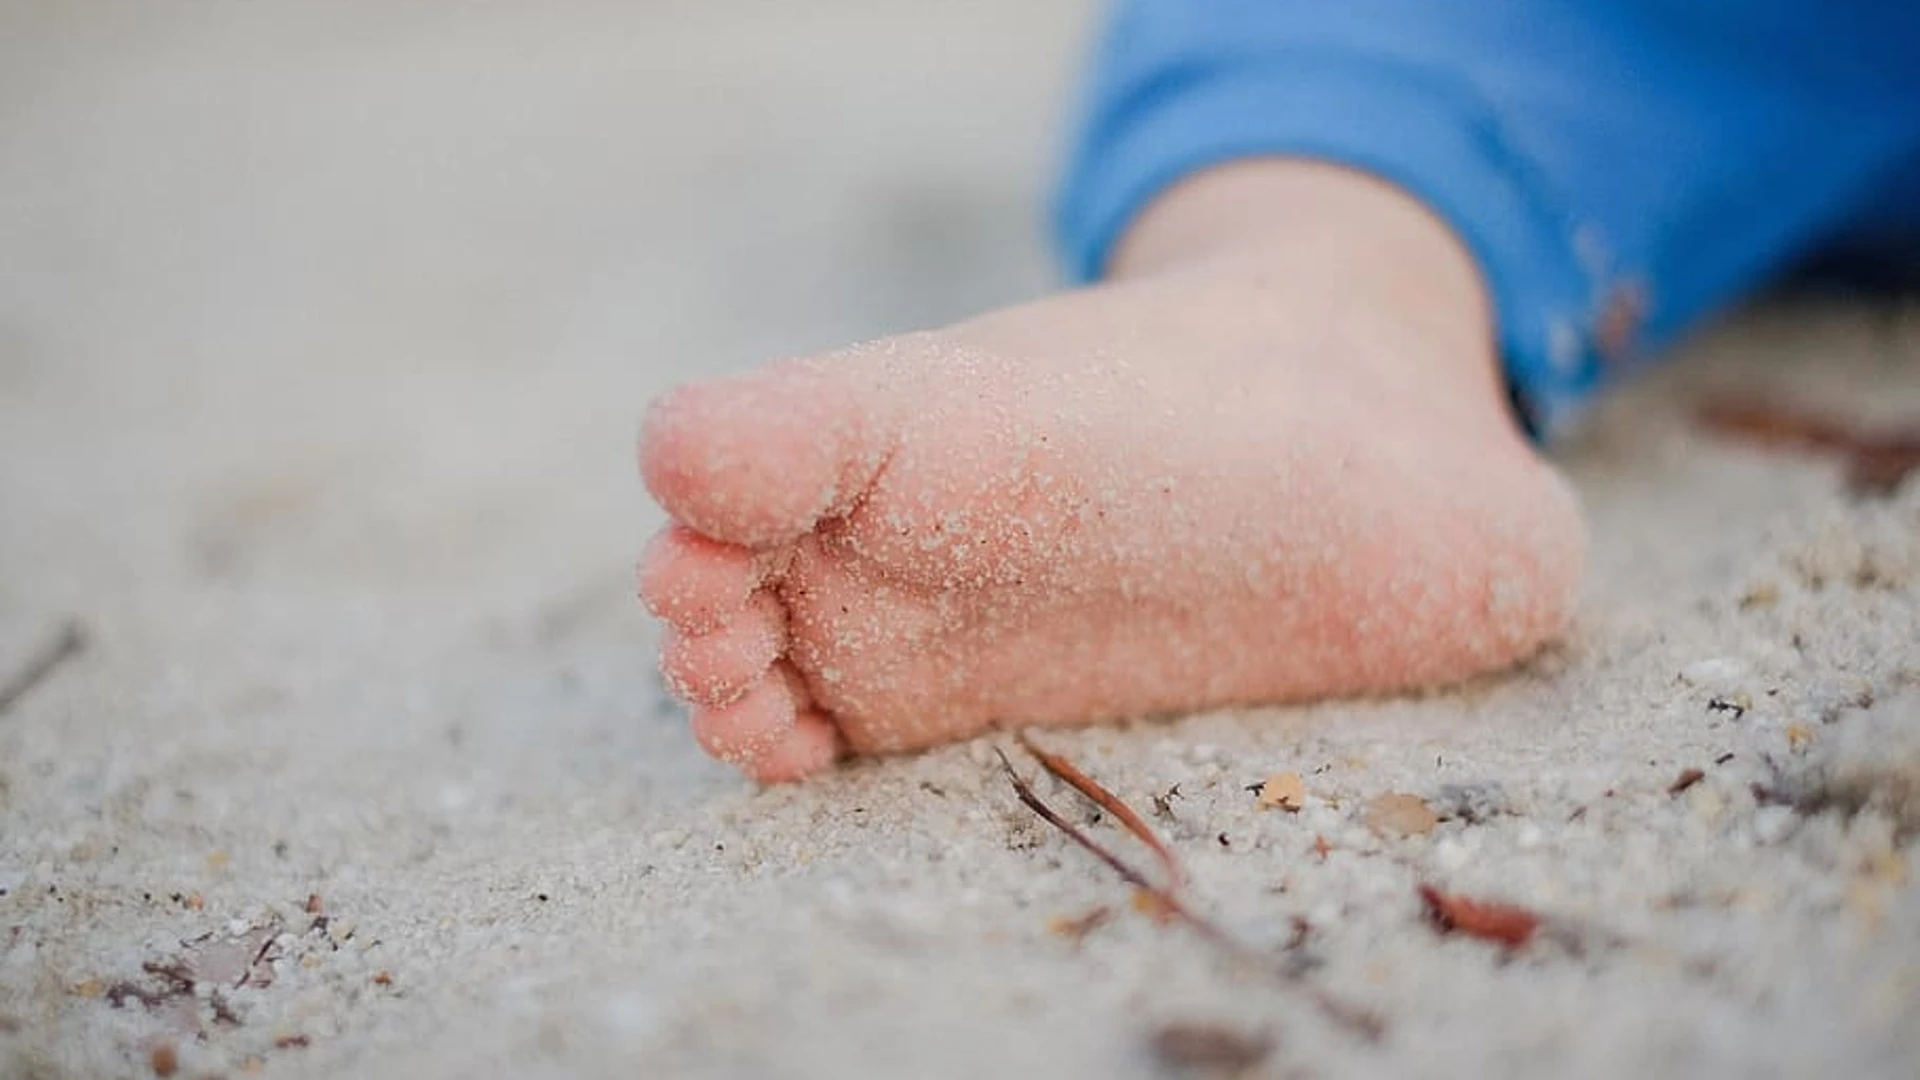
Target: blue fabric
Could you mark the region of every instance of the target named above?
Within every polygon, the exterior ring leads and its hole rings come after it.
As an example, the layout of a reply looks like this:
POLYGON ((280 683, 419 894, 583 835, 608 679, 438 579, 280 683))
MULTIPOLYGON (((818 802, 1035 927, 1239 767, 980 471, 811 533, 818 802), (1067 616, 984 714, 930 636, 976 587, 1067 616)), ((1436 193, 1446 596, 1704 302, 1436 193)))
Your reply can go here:
POLYGON ((1231 159, 1278 154, 1331 160, 1370 171, 1409 189, 1448 220, 1479 259, 1499 317, 1499 347, 1524 421, 1548 438, 1579 413, 1595 391, 1655 356, 1699 323, 1760 287, 1808 266, 1910 278, 1920 275, 1920 2, 1890 0, 1118 0, 1096 51, 1081 124, 1053 210, 1057 243, 1075 281, 1097 280, 1115 241, 1147 202, 1185 175, 1231 159))

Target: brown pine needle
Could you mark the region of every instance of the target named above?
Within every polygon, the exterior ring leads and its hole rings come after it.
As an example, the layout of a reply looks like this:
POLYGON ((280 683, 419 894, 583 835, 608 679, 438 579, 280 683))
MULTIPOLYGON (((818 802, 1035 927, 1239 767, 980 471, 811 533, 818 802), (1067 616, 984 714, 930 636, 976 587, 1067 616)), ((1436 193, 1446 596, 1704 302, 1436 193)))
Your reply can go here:
MULTIPOLYGON (((1257 952, 1234 939, 1218 926, 1192 910, 1170 888, 1157 885, 1144 873, 1124 860, 1057 813, 1035 793, 1025 779, 1020 776, 1004 753, 997 748, 996 752, 1019 799, 1039 816, 1105 863, 1123 879, 1148 897, 1150 905, 1167 919, 1183 922, 1202 936, 1242 958, 1258 956, 1257 952)), ((1096 790, 1105 791, 1056 756, 1055 762, 1064 766, 1096 790)), ((1171 860, 1171 853, 1162 848, 1163 858, 1171 860)))
MULTIPOLYGON (((1003 750, 994 749, 1019 800, 1036 814, 1107 865, 1144 896, 1159 918, 1181 922, 1236 961, 1258 970, 1277 971, 1283 979, 1294 984, 1330 1020, 1371 1043, 1384 1035, 1384 1023, 1376 1014, 1344 1001, 1309 981, 1301 969, 1273 964, 1275 958, 1241 941, 1185 904, 1172 888, 1157 886, 1144 874, 1057 813, 1039 797, 1015 769, 1003 750)), ((1167 867, 1175 884, 1185 879, 1174 856, 1143 825, 1129 807, 1062 758, 1038 750, 1022 736, 1018 740, 1052 774, 1113 813, 1119 820, 1140 823, 1138 831, 1167 867)))
POLYGON ((1143 819, 1129 806, 1107 789, 1086 775, 1065 758, 1039 748, 1022 732, 1015 732, 1015 738, 1050 774, 1073 788, 1118 819, 1127 830, 1153 851, 1166 873, 1166 892, 1173 893, 1183 890, 1185 883, 1182 867, 1171 851, 1143 819))
POLYGON ((1058 829, 1082 847, 1100 859, 1130 884, 1143 891, 1158 896, 1163 891, 1145 876, 1058 814, 1040 798, 1014 768, 1004 752, 994 748, 1020 801, 1044 820, 1058 829))
POLYGON ((1847 486, 1854 494, 1886 496, 1894 492, 1911 472, 1920 467, 1920 433, 1913 429, 1869 431, 1820 415, 1759 403, 1722 403, 1704 405, 1696 413, 1706 430, 1766 446, 1837 454, 1847 466, 1847 486))

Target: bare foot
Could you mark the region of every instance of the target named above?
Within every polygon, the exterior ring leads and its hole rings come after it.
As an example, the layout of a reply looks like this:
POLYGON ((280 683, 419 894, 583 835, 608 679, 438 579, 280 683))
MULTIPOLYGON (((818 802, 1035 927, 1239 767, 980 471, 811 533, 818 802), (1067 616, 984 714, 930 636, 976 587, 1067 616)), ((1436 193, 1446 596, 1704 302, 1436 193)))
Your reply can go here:
POLYGON ((1397 689, 1456 680, 1516 662, 1558 634, 1571 614, 1585 543, 1575 499, 1509 419, 1493 355, 1488 311, 1471 260, 1440 224, 1397 190, 1329 167, 1264 164, 1202 176, 1159 202, 1126 241, 1114 281, 964 323, 679 389, 654 405, 645 424, 640 465, 650 491, 676 520, 642 556, 640 594, 666 627, 660 663, 672 690, 691 703, 700 745, 761 781, 794 779, 826 767, 841 754, 903 751, 970 737, 991 725, 1063 724, 1397 689))

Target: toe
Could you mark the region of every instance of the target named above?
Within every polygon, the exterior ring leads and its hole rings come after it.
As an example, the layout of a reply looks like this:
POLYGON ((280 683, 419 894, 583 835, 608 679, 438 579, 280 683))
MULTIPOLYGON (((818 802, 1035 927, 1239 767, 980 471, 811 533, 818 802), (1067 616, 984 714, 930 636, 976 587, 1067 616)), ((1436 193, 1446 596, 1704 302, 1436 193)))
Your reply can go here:
POLYGON ((763 783, 793 782, 818 773, 830 767, 844 753, 844 745, 837 727, 822 713, 808 709, 797 714, 793 727, 764 751, 743 764, 741 768, 750 777, 763 783))
POLYGON ((743 766, 777 747, 785 736, 794 730, 800 704, 788 680, 778 675, 774 673, 753 683, 739 699, 727 705, 695 707, 692 714, 692 729, 696 740, 707 753, 720 760, 743 766))
POLYGON ((764 560, 747 549, 712 540, 678 524, 659 532, 643 551, 637 570, 639 594, 647 610, 686 634, 707 634, 745 609, 764 572, 764 560))
POLYGON ((707 705, 723 705, 738 700, 773 664, 785 647, 785 611, 775 598, 757 593, 745 612, 711 633, 693 636, 669 624, 660 647, 660 669, 669 689, 682 700, 707 705))
POLYGON ((790 540, 810 530, 817 521, 850 507, 877 473, 887 451, 877 423, 883 392, 855 357, 778 364, 752 374, 685 386, 655 403, 648 412, 641 441, 639 465, 650 493, 676 518, 709 537, 760 548, 790 540))

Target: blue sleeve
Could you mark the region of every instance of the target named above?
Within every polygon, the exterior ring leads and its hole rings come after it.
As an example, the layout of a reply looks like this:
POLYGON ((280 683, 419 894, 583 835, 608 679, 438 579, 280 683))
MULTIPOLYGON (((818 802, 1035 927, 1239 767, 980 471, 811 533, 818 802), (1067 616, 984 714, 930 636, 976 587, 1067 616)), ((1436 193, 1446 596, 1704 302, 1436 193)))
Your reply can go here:
POLYGON ((1920 161, 1920 4, 1894 0, 1610 0, 1433 2, 1429 0, 1120 0, 1103 35, 1054 211, 1055 238, 1074 280, 1097 280, 1117 239, 1144 205, 1185 175, 1228 160, 1265 155, 1309 156, 1367 170, 1412 191, 1451 224, 1479 261, 1499 318, 1499 348, 1524 421, 1543 438, 1564 427, 1598 389, 1854 223, 1868 201, 1920 161))

